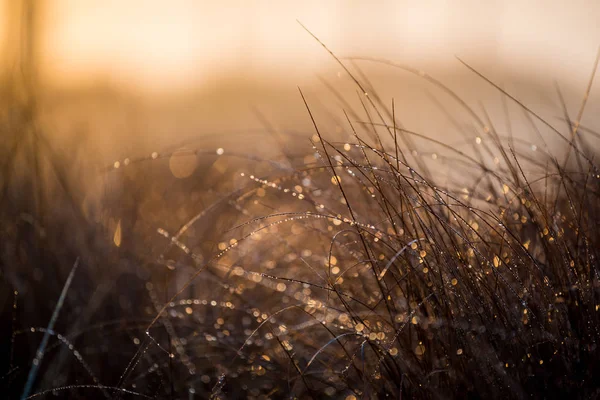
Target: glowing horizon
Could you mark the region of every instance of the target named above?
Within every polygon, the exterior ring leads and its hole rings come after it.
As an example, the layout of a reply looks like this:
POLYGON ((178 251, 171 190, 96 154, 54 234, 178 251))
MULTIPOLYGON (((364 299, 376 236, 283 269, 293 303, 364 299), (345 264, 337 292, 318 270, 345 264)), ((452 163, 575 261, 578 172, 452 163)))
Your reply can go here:
MULTIPOLYGON (((310 76, 333 64, 324 51, 295 21, 300 20, 338 54, 380 57, 424 68, 457 68, 455 54, 488 65, 502 64, 507 68, 562 77, 569 74, 587 76, 597 48, 600 28, 595 22, 600 14, 600 5, 583 1, 565 6, 543 2, 496 1, 483 4, 468 1, 420 3, 382 1, 378 4, 337 1, 276 2, 235 0, 215 3, 206 1, 174 0, 167 8, 161 0, 130 0, 126 2, 115 0, 56 0, 44 3, 39 48, 41 72, 46 82, 63 86, 76 86, 102 80, 126 87, 137 87, 172 91, 200 85, 220 76, 269 76, 272 80, 310 76), (560 53, 561 64, 553 62, 560 53)), ((0 11, 7 22, 8 0, 2 0, 0 11)), ((0 33, 0 44, 7 35, 0 33)))

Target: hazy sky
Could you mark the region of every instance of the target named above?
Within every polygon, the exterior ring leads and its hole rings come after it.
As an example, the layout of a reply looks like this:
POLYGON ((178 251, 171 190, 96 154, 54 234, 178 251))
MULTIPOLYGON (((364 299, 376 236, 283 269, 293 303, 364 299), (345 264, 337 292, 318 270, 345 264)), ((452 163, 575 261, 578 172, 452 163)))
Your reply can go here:
MULTIPOLYGON (((44 14, 41 48, 45 75, 53 81, 65 84, 77 84, 95 79, 103 79, 120 84, 165 89, 173 89, 200 84, 219 75, 243 71, 250 76, 263 72, 276 78, 314 74, 322 67, 332 65, 326 54, 295 21, 300 20, 338 54, 380 57, 425 68, 435 65, 450 68, 458 68, 454 55, 492 65, 499 63, 518 70, 536 69, 537 73, 563 76, 569 73, 587 76, 600 40, 600 1, 529 1, 515 0, 493 1, 290 1, 118 0, 43 0, 44 14)), ((0 0, 6 4, 13 0, 0 0)))

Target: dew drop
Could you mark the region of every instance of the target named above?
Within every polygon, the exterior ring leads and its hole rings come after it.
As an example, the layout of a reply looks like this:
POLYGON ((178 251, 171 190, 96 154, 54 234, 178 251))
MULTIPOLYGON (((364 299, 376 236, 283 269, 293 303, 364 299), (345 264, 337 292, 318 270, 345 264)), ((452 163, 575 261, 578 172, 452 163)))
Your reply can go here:
POLYGON ((494 267, 498 268, 500 266, 501 262, 500 258, 496 255, 493 260, 494 267))
POLYGON ((114 243, 116 247, 120 247, 122 240, 122 236, 121 221, 119 220, 116 227, 113 237, 113 243, 114 243))
POLYGON ((425 353, 426 349, 424 345, 422 343, 418 343, 420 344, 416 346, 414 351, 417 356, 421 356, 425 353))
POLYGON ((276 290, 280 292, 284 292, 286 289, 286 284, 284 283, 278 283, 276 286, 276 290))

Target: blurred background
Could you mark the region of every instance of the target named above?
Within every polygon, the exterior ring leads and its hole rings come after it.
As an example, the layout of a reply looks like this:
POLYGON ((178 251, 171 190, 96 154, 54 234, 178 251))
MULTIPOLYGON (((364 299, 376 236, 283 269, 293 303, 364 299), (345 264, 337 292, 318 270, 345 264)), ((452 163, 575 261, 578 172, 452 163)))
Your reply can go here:
MULTIPOLYGON (((464 67, 454 56, 458 56, 539 111, 546 109, 560 117, 555 85, 558 81, 573 115, 578 111, 600 41, 600 3, 593 1, 368 1, 312 1, 98 0, 0 0, 0 61, 3 89, 20 98, 35 95, 37 114, 52 140, 85 141, 102 163, 200 137, 235 135, 238 139, 264 128, 266 120, 276 130, 313 134, 297 89, 301 87, 316 110, 327 110, 322 119, 324 124, 342 116, 342 103, 326 86, 331 86, 352 105, 359 105, 356 87, 331 56, 296 22, 300 21, 339 57, 355 56, 381 58, 429 72, 474 105, 480 100, 494 111, 501 96, 464 67)), ((397 69, 365 61, 345 62, 354 71, 361 70, 385 103, 396 102, 397 116, 407 127, 433 136, 447 135, 447 121, 430 99, 448 100, 421 79, 397 69)), ((590 100, 599 98, 595 89, 590 100)))

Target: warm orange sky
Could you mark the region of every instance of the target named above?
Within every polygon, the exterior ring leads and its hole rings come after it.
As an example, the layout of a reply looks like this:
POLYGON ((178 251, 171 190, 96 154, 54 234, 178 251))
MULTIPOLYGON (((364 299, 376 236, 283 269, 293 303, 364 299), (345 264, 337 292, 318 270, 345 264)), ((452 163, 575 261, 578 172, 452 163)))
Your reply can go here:
MULTIPOLYGON (((536 68, 539 73, 562 77, 570 73, 587 76, 600 40, 600 1, 525 1, 515 0, 493 1, 325 1, 319 0, 285 1, 123 0, 46 0, 41 2, 45 10, 42 38, 43 72, 52 81, 67 84, 77 84, 100 78, 119 84, 164 90, 179 89, 203 83, 215 76, 242 71, 250 76, 263 72, 278 77, 296 77, 313 75, 323 66, 333 66, 330 59, 295 21, 300 20, 340 55, 356 55, 382 57, 424 68, 435 66, 459 68, 453 55, 491 65, 499 62, 515 69, 536 68)), ((13 0, 0 0, 4 6, 13 0)))

